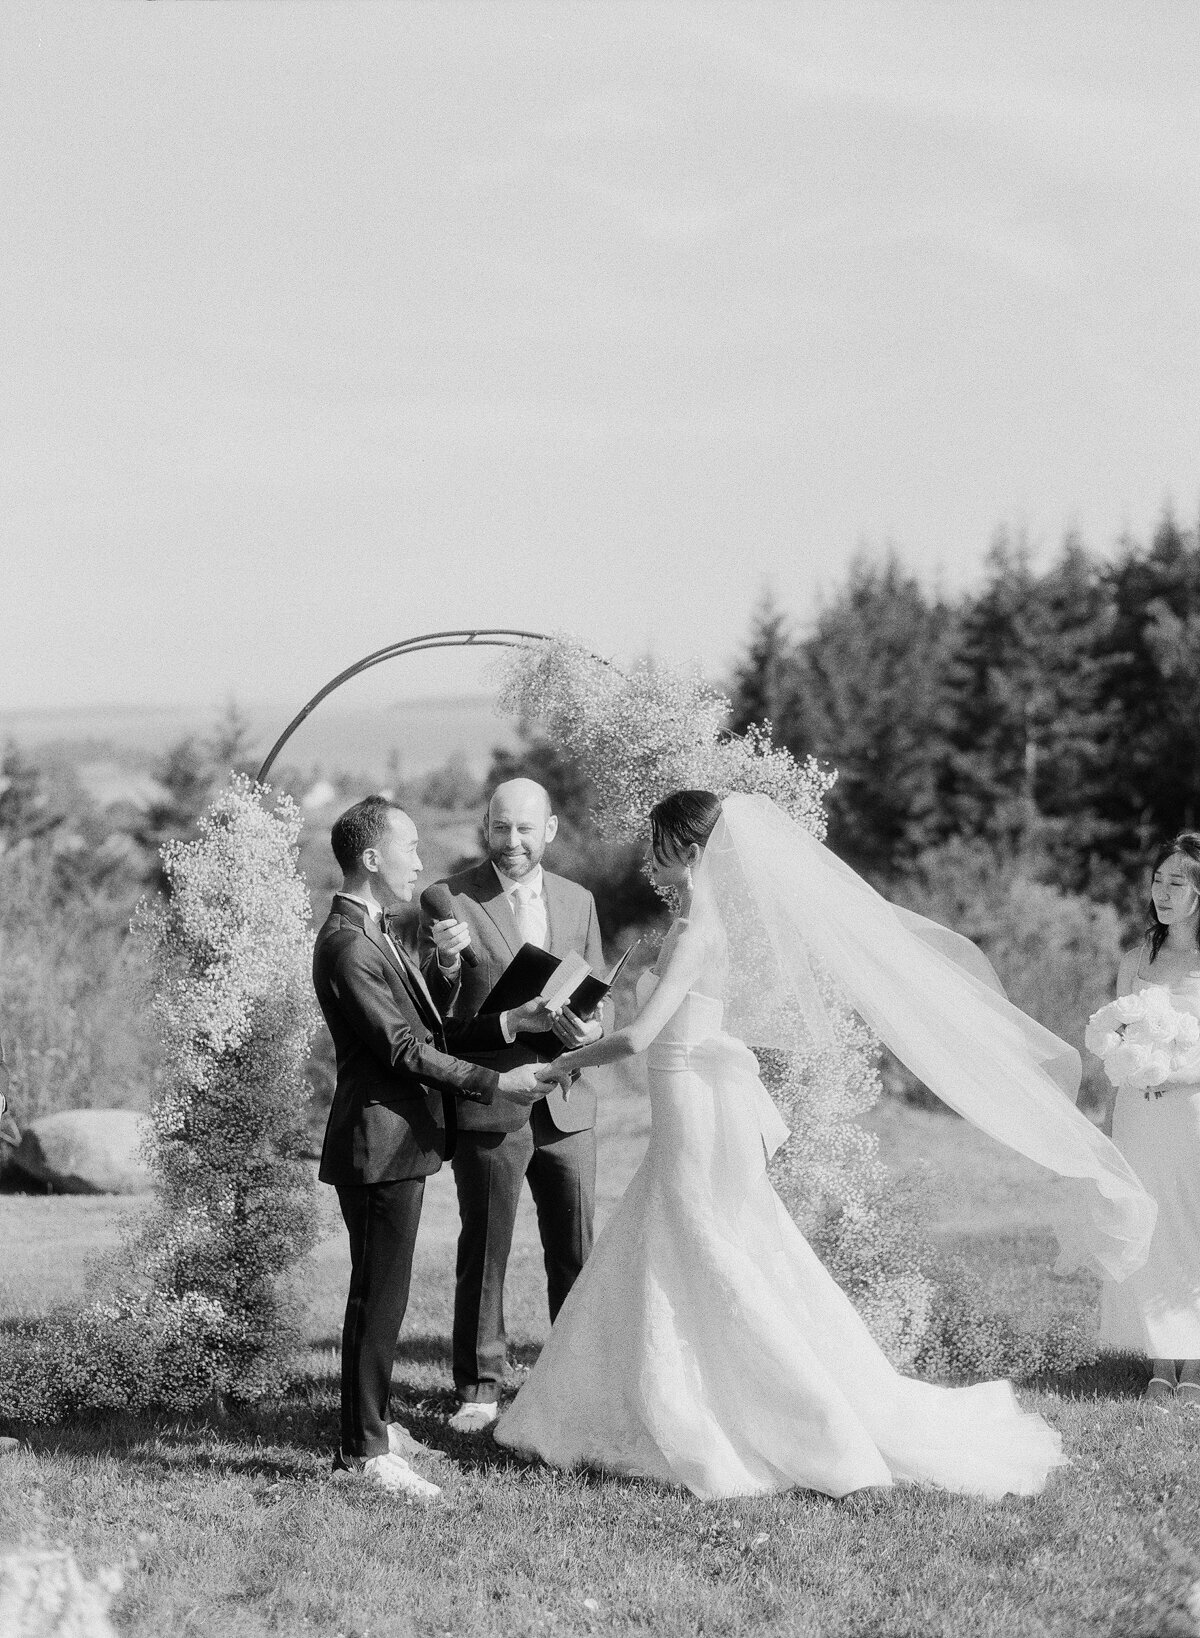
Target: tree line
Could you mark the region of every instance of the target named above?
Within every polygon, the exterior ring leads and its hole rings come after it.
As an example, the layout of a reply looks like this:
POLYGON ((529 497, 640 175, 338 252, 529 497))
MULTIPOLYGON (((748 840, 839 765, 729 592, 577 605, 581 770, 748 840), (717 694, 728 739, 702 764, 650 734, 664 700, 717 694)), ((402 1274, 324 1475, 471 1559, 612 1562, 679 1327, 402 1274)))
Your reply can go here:
POLYGON ((994 858, 1022 858, 1026 874, 1094 898, 1125 898, 1151 845, 1200 820, 1200 538, 1166 514, 1146 547, 1126 538, 1111 558, 1099 557, 1070 535, 1048 567, 1037 568, 1027 545, 1002 535, 991 546, 980 587, 951 599, 929 591, 896 554, 855 560, 844 583, 802 634, 768 595, 759 606, 732 682, 734 730, 767 718, 778 743, 836 766, 839 775, 828 800, 830 845, 878 884, 892 884, 928 867, 931 854, 949 845, 978 845, 994 858))

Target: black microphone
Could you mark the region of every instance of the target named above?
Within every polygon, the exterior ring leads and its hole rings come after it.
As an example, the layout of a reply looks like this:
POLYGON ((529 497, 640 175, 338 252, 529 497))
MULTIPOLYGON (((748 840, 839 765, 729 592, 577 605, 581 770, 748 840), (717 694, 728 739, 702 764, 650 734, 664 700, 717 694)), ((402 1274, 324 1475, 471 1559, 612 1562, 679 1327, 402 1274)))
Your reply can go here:
MULTIPOLYGON (((420 903, 433 920, 459 920, 447 884, 438 882, 428 887, 420 894, 420 903)), ((474 968, 478 967, 478 957, 469 944, 459 952, 460 959, 468 966, 474 968)))

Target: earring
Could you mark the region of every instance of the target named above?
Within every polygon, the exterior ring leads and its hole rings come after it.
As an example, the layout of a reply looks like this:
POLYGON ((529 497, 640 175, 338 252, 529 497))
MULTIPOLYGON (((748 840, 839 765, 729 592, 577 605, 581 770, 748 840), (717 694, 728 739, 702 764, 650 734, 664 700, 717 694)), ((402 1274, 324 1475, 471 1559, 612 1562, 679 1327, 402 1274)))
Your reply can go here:
POLYGON ((691 866, 690 865, 685 868, 686 885, 690 893, 693 889, 693 879, 691 866))

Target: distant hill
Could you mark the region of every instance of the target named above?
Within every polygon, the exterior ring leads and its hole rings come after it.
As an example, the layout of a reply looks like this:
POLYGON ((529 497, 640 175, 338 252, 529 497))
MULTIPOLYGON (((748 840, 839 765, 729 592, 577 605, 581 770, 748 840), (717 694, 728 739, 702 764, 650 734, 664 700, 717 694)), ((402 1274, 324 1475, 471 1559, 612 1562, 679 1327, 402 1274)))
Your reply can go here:
MULTIPOLYGON (((280 757, 282 764, 328 774, 346 772, 376 779, 419 776, 457 756, 479 777, 486 771, 494 746, 512 746, 518 741, 513 721, 496 715, 489 695, 408 700, 394 704, 347 708, 331 702, 319 706, 295 733, 280 757)), ((157 708, 111 706, 62 710, 0 712, 0 745, 14 741, 20 748, 76 765, 112 760, 125 767, 146 769, 170 746, 190 734, 209 733, 220 715, 219 709, 205 706, 157 708)), ((255 731, 254 754, 263 758, 297 708, 238 703, 255 731)))

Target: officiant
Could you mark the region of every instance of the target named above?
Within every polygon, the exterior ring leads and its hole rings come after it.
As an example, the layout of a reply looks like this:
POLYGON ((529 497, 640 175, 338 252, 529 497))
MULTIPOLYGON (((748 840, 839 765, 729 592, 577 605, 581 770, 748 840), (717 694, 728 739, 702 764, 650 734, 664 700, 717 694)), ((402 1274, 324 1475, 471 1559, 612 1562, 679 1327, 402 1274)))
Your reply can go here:
MULTIPOLYGON (((596 1080, 594 1072, 578 1079, 567 1100, 556 1086, 531 1107, 498 1095, 490 1106, 460 1106, 457 1148, 452 1162, 460 1213, 453 1335, 453 1372, 460 1403, 449 1422, 459 1432, 483 1432, 496 1420, 500 1385, 508 1372, 503 1289, 522 1183, 527 1178, 535 1204, 545 1264, 550 1318, 554 1320, 592 1247, 596 1167, 596 1080)), ((530 779, 512 779, 498 786, 491 796, 485 818, 487 858, 445 881, 436 917, 423 901, 419 951, 426 981, 441 1011, 459 1019, 473 1016, 523 944, 532 943, 561 958, 576 951, 596 970, 604 964, 601 936, 593 895, 577 883, 543 868, 543 856, 558 828, 548 791, 530 779)), ((566 1046, 585 1045, 601 1037, 612 1012, 608 1002, 595 1020, 579 1021, 566 1009, 554 1029, 566 1046)), ((474 1060, 499 1070, 534 1061, 535 1051, 516 1040, 499 1052, 480 1054, 474 1060)))

